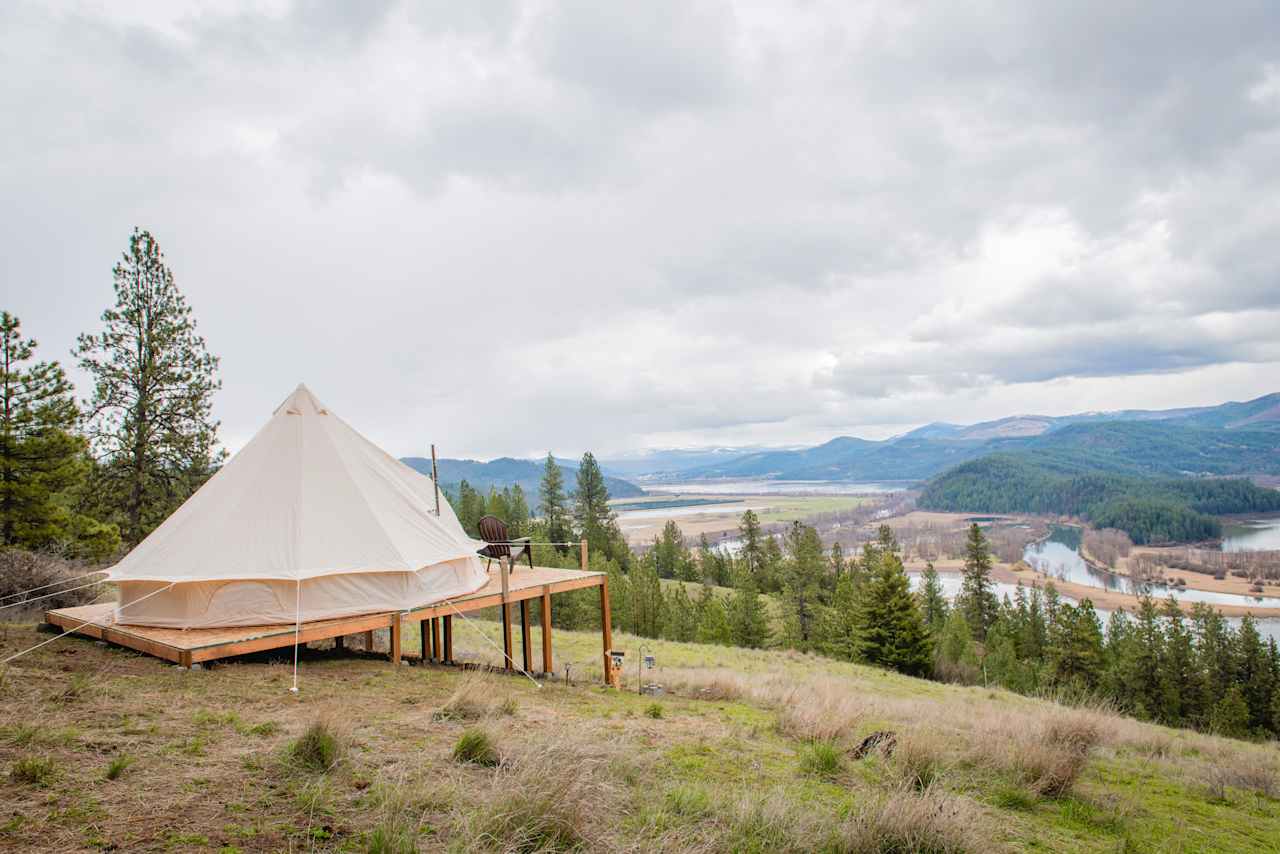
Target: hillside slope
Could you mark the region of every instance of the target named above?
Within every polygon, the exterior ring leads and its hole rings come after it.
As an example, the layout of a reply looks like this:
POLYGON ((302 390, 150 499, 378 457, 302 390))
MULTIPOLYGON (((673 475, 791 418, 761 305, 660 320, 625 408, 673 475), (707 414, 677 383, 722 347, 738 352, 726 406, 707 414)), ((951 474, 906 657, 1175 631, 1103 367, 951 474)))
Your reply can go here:
POLYGON ((1280 474, 1280 396, 1279 392, 1250 401, 1175 410, 1133 410, 1078 414, 1061 417, 1022 415, 971 425, 933 423, 885 441, 871 441, 845 436, 808 449, 766 451, 735 455, 680 472, 680 479, 739 478, 768 478, 786 480, 909 480, 928 479, 951 467, 996 451, 1034 450, 1040 457, 1056 457, 1064 464, 1119 472, 1173 475, 1183 473, 1241 474, 1280 474))
MULTIPOLYGON (((246 662, 193 673, 86 641, 62 640, 15 662, 0 694, 0 797, 5 805, 0 844, 5 850, 252 851, 815 851, 1133 851, 1244 852, 1275 850, 1280 831, 1275 749, 1147 725, 1099 712, 1073 710, 999 691, 949 686, 802 655, 647 641, 668 694, 656 699, 597 688, 599 634, 557 632, 558 669, 573 661, 576 687, 443 668, 391 667, 383 660, 309 652, 300 666, 301 694, 291 696, 288 664, 246 662), (893 732, 897 747, 856 756, 854 748, 872 732, 893 732), (467 756, 486 762, 485 737, 494 745, 497 767, 453 758, 469 731, 467 756)), ((457 629, 458 651, 491 660, 494 624, 468 620, 457 629)), ((0 656, 44 638, 29 627, 11 627, 0 636, 0 656)), ((638 639, 617 636, 616 646, 636 651, 638 639)))
MULTIPOLYGON (((532 507, 536 505, 539 485, 543 472, 543 462, 505 457, 486 462, 448 458, 437 460, 441 486, 456 490, 457 485, 464 479, 473 487, 485 493, 492 486, 499 489, 519 483, 532 507)), ((644 490, 629 481, 605 475, 605 481, 612 498, 644 496, 644 490)), ((431 472, 430 458, 408 457, 401 460, 416 470, 429 476, 431 472)), ((568 464, 561 464, 567 491, 573 490, 578 467, 568 464)))

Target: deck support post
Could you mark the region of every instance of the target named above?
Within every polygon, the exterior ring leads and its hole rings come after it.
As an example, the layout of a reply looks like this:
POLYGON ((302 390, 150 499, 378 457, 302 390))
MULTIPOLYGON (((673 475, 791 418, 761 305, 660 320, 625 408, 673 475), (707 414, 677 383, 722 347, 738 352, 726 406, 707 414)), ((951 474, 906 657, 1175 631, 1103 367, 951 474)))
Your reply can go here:
POLYGON ((550 676, 553 671, 551 629, 551 595, 549 586, 544 586, 541 599, 541 613, 540 617, 542 646, 542 670, 544 674, 550 676))
POLYGON ((439 662, 443 661, 441 638, 441 634, 440 617, 431 618, 432 648, 432 656, 434 661, 439 662))
POLYGON ((509 589, 509 558, 503 557, 499 559, 501 580, 501 618, 505 659, 503 664, 505 669, 512 670, 512 638, 510 618, 509 589))
POLYGON ((426 619, 420 621, 420 653, 421 663, 426 664, 430 657, 428 622, 426 619))
POLYGON ((529 617, 528 600, 522 599, 519 603, 521 626, 522 650, 522 660, 523 670, 528 674, 532 669, 532 665, 530 643, 530 626, 529 617))
POLYGON ((374 632, 370 630, 363 633, 364 643, 365 652, 374 652, 374 632))
POLYGON ((605 685, 610 684, 612 641, 611 632, 611 617, 607 582, 607 578, 602 578, 600 588, 603 658, 605 685))
POLYGON ((446 615, 442 618, 443 622, 443 640, 444 644, 443 657, 443 662, 449 664, 453 664, 452 623, 452 615, 446 615))
POLYGON ((402 650, 401 651, 402 638, 402 624, 399 612, 392 616, 390 627, 390 660, 393 665, 400 665, 402 650))
POLYGON ((334 646, 335 650, 340 652, 345 649, 345 636, 339 635, 334 638, 334 646))

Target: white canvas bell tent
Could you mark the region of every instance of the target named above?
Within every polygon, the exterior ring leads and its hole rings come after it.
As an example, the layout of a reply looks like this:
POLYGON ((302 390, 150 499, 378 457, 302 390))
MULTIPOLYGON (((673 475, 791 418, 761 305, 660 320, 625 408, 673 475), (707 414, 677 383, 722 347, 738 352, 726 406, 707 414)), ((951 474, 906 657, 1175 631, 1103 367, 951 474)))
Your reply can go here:
POLYGON ((196 628, 282 624, 412 608, 474 592, 483 586, 487 576, 475 550, 485 545, 467 536, 447 501, 441 500, 437 516, 434 482, 377 448, 323 405, 300 384, 253 439, 201 488, 108 573, 121 592, 116 622, 146 626, 196 628))

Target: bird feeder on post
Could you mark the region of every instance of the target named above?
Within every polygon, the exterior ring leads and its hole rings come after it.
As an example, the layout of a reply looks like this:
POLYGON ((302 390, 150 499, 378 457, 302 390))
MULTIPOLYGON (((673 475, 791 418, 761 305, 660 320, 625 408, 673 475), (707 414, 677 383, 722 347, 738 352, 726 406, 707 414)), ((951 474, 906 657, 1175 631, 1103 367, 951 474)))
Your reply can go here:
POLYGON ((625 650, 610 649, 609 654, 609 672, 606 676, 607 683, 616 689, 620 690, 621 686, 621 677, 624 664, 625 650))

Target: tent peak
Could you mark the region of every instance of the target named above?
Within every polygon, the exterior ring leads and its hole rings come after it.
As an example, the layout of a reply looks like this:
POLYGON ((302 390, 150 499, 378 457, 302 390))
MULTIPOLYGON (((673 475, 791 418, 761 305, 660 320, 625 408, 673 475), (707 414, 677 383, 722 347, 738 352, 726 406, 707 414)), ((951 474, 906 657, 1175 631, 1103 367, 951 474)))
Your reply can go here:
POLYGON ((328 415, 329 411, 311 392, 304 383, 299 383, 293 392, 274 410, 273 415, 285 414, 290 415, 328 415))

